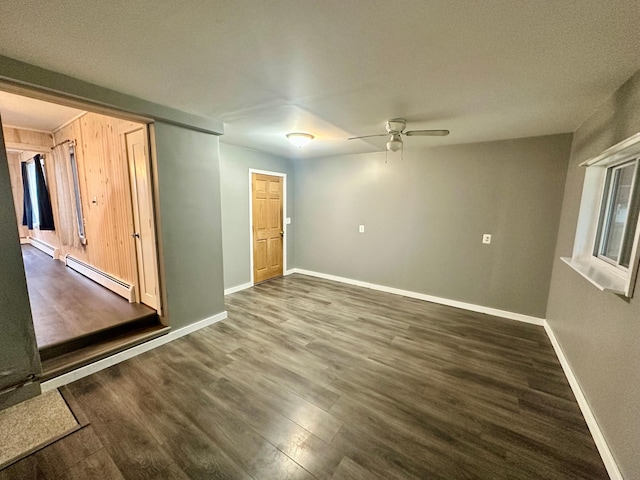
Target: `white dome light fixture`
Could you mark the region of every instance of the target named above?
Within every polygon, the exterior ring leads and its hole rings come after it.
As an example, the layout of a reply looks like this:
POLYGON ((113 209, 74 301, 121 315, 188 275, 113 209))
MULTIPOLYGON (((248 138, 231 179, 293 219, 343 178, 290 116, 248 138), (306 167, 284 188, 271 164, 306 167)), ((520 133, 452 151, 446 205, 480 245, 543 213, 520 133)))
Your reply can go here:
POLYGON ((388 151, 395 152, 396 152, 402 149, 403 145, 401 138, 399 133, 393 133, 395 134, 391 134, 390 138, 386 145, 388 151))
POLYGON ((307 145, 314 139, 313 135, 306 133, 301 133, 295 132, 297 133, 290 133, 286 135, 287 138, 291 143, 299 148, 301 148, 307 145))

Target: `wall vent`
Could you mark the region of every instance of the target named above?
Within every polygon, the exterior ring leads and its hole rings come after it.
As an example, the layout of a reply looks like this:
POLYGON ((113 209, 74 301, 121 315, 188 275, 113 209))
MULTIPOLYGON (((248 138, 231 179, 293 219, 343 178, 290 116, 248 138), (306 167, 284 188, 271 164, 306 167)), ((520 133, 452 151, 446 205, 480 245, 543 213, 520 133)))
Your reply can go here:
POLYGON ((121 296, 128 300, 131 303, 136 302, 134 286, 129 284, 106 273, 69 255, 65 256, 65 262, 68 267, 89 278, 99 284, 121 296))

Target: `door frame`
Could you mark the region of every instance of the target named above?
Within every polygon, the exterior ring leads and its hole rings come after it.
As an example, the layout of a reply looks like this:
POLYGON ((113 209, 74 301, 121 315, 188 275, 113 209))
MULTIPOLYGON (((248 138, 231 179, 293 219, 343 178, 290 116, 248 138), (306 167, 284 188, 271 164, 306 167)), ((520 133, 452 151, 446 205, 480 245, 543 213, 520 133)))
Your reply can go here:
MULTIPOLYGON (((155 239, 159 298, 159 305, 156 310, 161 324, 170 326, 170 318, 164 308, 167 303, 165 261, 161 231, 161 224, 158 176, 158 166, 155 141, 155 118, 124 110, 117 106, 111 106, 97 102, 87 98, 69 95, 63 91, 44 89, 35 84, 19 84, 9 81, 5 78, 0 78, 0 91, 78 109, 86 112, 65 123, 62 127, 76 120, 86 113, 93 113, 139 124, 144 125, 146 129, 148 161, 152 202, 155 239)), ((10 125, 4 125, 0 120, 0 128, 10 125)), ((123 132, 117 132, 119 137, 123 132)), ((12 148, 16 145, 10 143, 12 148)), ((5 156, 7 150, 5 145, 5 156)), ((48 151, 43 153, 52 153, 48 151)))
POLYGON ((284 235, 283 240, 283 276, 286 275, 287 269, 287 248, 288 226, 286 222, 287 218, 287 174, 282 172, 278 172, 249 168, 248 180, 249 180, 249 248, 250 260, 250 284, 255 286, 254 279, 254 267, 253 244, 253 215, 252 176, 254 174, 261 174, 283 178, 283 207, 282 218, 284 235))

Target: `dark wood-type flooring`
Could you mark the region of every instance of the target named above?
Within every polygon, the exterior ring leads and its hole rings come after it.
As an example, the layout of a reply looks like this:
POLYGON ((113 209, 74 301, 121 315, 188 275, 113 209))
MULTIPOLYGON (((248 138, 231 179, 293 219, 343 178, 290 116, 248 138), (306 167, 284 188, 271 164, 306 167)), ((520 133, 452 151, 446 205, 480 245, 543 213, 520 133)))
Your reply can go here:
POLYGON ((608 477, 579 409, 543 329, 535 326, 294 274, 227 297, 228 319, 62 388, 63 393, 86 427, 0 472, 0 479, 26 478, 175 479, 492 479, 603 479, 608 477))
POLYGON ((21 245, 33 318, 37 345, 41 348, 57 344, 98 331, 108 329, 156 313, 154 310, 140 304, 130 304, 127 300, 67 267, 61 262, 53 259, 43 252, 30 245, 21 245))

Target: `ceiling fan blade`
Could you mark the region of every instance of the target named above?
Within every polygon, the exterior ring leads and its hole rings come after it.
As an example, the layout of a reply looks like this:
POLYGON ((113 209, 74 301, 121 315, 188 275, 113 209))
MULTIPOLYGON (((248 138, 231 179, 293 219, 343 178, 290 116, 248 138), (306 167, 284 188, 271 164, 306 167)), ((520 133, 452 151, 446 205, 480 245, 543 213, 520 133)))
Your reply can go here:
POLYGON ((348 138, 348 140, 359 139, 374 137, 385 136, 389 136, 389 133, 384 133, 382 134, 368 135, 364 136, 360 136, 348 138))
POLYGON ((404 135, 411 136, 446 136, 450 134, 449 130, 411 130, 413 131, 408 131, 403 133, 404 135))

